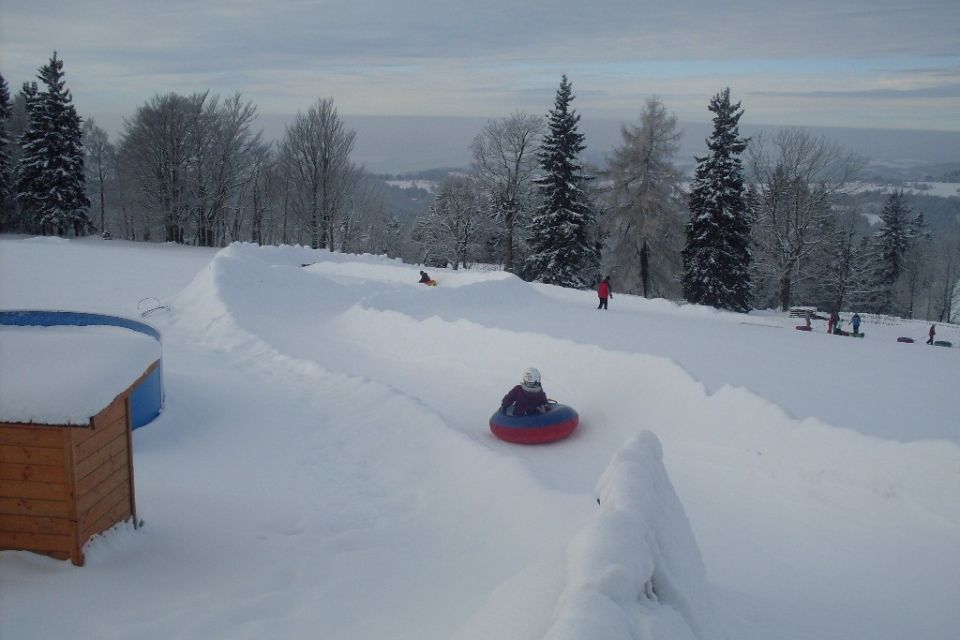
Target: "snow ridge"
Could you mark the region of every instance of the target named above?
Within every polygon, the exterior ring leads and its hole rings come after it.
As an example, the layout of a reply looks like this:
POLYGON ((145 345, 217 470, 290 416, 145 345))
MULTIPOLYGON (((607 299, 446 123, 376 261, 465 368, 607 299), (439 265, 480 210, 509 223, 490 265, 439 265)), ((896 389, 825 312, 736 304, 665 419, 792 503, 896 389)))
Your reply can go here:
POLYGON ((601 512, 569 545, 567 555, 568 575, 566 588, 560 600, 554 622, 544 640, 577 640, 585 638, 604 638, 610 640, 655 640, 659 638, 702 640, 721 637, 706 587, 704 565, 684 510, 663 465, 661 442, 651 431, 643 431, 629 439, 615 455, 598 483, 597 491, 601 512))

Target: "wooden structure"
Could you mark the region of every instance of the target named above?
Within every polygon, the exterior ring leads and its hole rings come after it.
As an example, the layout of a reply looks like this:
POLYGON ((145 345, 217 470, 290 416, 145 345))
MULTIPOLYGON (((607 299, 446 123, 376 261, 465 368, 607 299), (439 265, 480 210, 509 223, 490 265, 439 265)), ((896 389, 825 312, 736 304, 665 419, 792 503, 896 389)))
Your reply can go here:
POLYGON ((137 525, 132 454, 131 395, 138 385, 160 366, 157 360, 139 378, 85 425, 60 425, 29 423, 0 423, 0 550, 27 550, 69 560, 79 567, 84 564, 83 546, 93 536, 120 522, 131 519, 137 525))

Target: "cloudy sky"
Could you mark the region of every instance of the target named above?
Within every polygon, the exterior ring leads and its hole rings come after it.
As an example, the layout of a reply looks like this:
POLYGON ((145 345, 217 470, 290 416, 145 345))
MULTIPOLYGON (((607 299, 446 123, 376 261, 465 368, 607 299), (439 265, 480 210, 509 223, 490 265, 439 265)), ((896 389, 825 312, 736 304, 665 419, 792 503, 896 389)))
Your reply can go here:
POLYGON ((156 93, 210 90, 225 96, 239 91, 265 115, 282 115, 304 110, 319 97, 333 96, 341 114, 500 117, 518 109, 543 114, 550 108, 561 73, 571 78, 582 117, 635 119, 646 96, 657 95, 685 122, 707 122, 706 104, 714 93, 728 85, 753 124, 887 128, 960 131, 960 3, 956 0, 669 0, 323 0, 0 0, 0 69, 15 92, 56 49, 65 62, 68 84, 82 115, 129 114, 156 93))

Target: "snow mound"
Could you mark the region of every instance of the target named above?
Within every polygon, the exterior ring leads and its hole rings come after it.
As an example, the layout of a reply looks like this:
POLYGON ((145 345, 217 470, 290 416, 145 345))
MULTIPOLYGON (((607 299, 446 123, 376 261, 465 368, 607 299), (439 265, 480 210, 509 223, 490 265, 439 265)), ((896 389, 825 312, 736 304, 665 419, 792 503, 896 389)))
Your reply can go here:
POLYGON ((667 638, 671 640, 721 638, 708 595, 703 562, 683 507, 673 488, 663 464, 661 443, 653 433, 644 431, 629 439, 614 456, 598 485, 598 498, 602 512, 569 545, 567 555, 568 575, 566 588, 559 602, 554 622, 545 636, 545 640, 580 640, 584 638, 622 639, 627 640, 667 638))

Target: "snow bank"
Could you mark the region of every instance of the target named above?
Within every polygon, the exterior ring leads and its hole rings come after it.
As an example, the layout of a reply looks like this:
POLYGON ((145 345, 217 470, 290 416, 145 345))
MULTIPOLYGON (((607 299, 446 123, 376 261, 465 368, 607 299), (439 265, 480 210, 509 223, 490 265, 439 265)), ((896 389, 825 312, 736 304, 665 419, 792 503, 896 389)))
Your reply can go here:
POLYGON ((122 328, 105 326, 61 327, 0 326, 0 421, 53 424, 85 424, 142 375, 147 368, 161 356, 161 345, 151 337, 122 328))
POLYGON ((653 433, 644 431, 630 439, 616 454, 599 482, 598 493, 601 512, 569 545, 567 586, 560 600, 554 622, 545 636, 545 640, 579 640, 593 638, 634 640, 664 638, 673 640, 719 638, 705 581, 705 569, 685 512, 671 484, 663 464, 661 444, 653 433))

